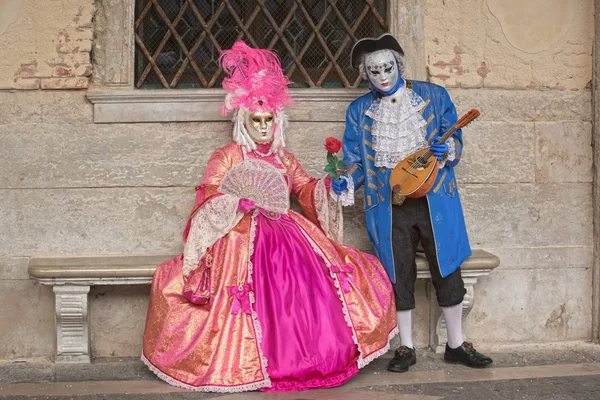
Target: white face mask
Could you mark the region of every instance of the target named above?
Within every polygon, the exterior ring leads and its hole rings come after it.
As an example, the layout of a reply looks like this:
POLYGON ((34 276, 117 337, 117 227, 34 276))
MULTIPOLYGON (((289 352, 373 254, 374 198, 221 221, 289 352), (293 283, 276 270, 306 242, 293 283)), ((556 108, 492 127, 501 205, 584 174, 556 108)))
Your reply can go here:
POLYGON ((385 93, 391 90, 395 85, 398 80, 399 76, 396 59, 391 51, 387 50, 383 50, 368 54, 367 53, 365 60, 366 73, 372 85, 380 91, 385 93))
POLYGON ((249 135, 254 142, 259 144, 271 142, 273 140, 274 128, 274 112, 259 112, 261 111, 252 113, 247 112, 245 118, 245 126, 249 135))

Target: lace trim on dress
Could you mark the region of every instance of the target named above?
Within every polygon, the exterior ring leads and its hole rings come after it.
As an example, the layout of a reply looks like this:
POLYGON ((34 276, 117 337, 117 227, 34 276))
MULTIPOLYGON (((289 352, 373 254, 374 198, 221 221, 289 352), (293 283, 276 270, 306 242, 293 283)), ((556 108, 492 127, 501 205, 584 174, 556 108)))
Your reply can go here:
MULTIPOLYGON (((264 379, 254 383, 236 386, 213 386, 209 385, 203 386, 194 386, 186 384, 164 373, 157 368, 142 354, 141 359, 147 367, 161 379, 174 386, 194 391, 205 392, 236 393, 234 392, 254 391, 263 388, 271 387, 271 381, 267 371, 267 366, 268 362, 261 348, 262 337, 262 329, 256 312, 253 306, 255 299, 253 292, 249 292, 252 314, 252 318, 259 356, 264 379)), ((247 282, 252 284, 253 268, 252 258, 254 251, 254 243, 256 235, 257 217, 259 211, 255 210, 252 215, 249 250, 247 267, 248 271, 247 282)), ((246 315, 243 312, 238 315, 246 315)))
POLYGON ((387 343, 380 349, 370 354, 365 356, 360 346, 356 332, 350 316, 345 298, 343 294, 343 290, 337 275, 333 270, 331 264, 325 255, 308 234, 299 226, 300 231, 312 247, 314 251, 318 254, 325 263, 333 280, 339 298, 342 304, 342 309, 346 323, 350 327, 352 334, 352 338, 359 352, 359 357, 357 363, 359 368, 363 368, 378 357, 384 354, 389 350, 391 341, 399 332, 397 324, 388 335, 387 343))
POLYGON ((314 250, 325 263, 329 271, 330 276, 333 280, 339 298, 342 304, 342 311, 344 315, 344 318, 352 333, 352 339, 356 346, 359 352, 359 366, 360 368, 360 363, 363 356, 353 323, 352 323, 345 298, 343 294, 342 286, 340 284, 337 274, 333 272, 331 264, 327 257, 324 254, 309 235, 299 226, 298 227, 302 234, 314 250))
MULTIPOLYGON (((262 387, 271 387, 271 381, 267 371, 268 360, 264 355, 261 345, 263 339, 262 330, 258 316, 254 309, 255 299, 253 291, 249 292, 252 319, 257 343, 257 347, 259 354, 261 367, 264 379, 262 382, 264 383, 262 387)), ((247 283, 253 283, 253 265, 252 258, 255 248, 254 244, 256 236, 257 216, 259 211, 255 210, 252 216, 250 232, 250 241, 248 259, 248 268, 247 283)))
POLYGON ((388 340, 386 345, 380 349, 372 353, 363 359, 359 361, 359 368, 363 368, 377 358, 388 352, 391 346, 390 345, 392 339, 399 334, 399 330, 397 326, 388 334, 388 340))
POLYGON ((343 215, 340 203, 328 195, 327 190, 325 186, 324 179, 320 179, 317 183, 315 187, 313 196, 318 219, 322 229, 329 238, 340 243, 343 241, 343 215))
POLYGON ((221 195, 210 200, 199 209, 193 217, 187 241, 184 250, 183 275, 188 276, 197 266, 209 247, 213 245, 217 240, 224 236, 236 226, 243 216, 243 214, 237 212, 239 198, 231 195, 221 195))
POLYGON ((192 391, 203 392, 232 393, 251 391, 255 391, 262 388, 271 386, 270 379, 259 381, 254 383, 235 386, 213 386, 209 385, 201 386, 194 386, 186 384, 162 372, 156 367, 142 354, 141 360, 157 377, 173 386, 185 389, 192 391))
POLYGON ((425 106, 425 102, 412 90, 402 86, 395 95, 395 102, 378 99, 372 103, 366 114, 374 120, 372 127, 373 147, 375 154, 375 166, 380 167, 393 168, 408 155, 426 146, 425 133, 426 122, 419 111, 425 106))

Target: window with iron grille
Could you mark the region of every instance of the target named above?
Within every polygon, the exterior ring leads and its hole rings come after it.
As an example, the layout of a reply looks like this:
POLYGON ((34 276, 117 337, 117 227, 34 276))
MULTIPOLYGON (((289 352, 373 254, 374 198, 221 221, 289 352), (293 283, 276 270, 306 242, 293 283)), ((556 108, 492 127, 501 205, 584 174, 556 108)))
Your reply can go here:
POLYGON ((358 72, 350 66, 350 50, 356 41, 364 37, 375 37, 388 31, 387 10, 388 0, 136 0, 135 40, 136 44, 136 88, 204 88, 219 87, 224 75, 217 62, 220 51, 231 47, 236 40, 243 40, 252 47, 273 49, 279 56, 286 75, 293 82, 295 87, 358 87, 360 80, 358 72))

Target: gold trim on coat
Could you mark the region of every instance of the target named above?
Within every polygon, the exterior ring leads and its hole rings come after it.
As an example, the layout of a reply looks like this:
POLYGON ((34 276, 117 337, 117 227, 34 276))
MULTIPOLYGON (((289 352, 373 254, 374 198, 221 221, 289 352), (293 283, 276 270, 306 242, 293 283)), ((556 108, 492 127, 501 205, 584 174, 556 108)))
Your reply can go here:
POLYGON ((425 100, 425 104, 424 105, 419 112, 422 115, 427 107, 430 103, 431 102, 430 98, 429 98, 425 100))
POLYGON ((437 193, 443 184, 444 181, 447 174, 447 171, 444 171, 440 179, 440 180, 434 189, 433 188, 433 193, 437 193))

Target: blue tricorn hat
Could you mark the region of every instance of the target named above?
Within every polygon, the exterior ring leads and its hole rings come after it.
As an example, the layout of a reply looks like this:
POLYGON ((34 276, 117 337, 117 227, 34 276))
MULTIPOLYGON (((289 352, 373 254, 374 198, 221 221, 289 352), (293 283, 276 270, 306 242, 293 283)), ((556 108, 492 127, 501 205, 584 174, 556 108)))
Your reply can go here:
POLYGON ((353 68, 358 68, 361 56, 366 53, 370 53, 386 49, 395 51, 403 56, 404 52, 402 48, 395 38, 391 34, 387 33, 377 38, 364 38, 356 42, 351 51, 351 64, 353 68))

